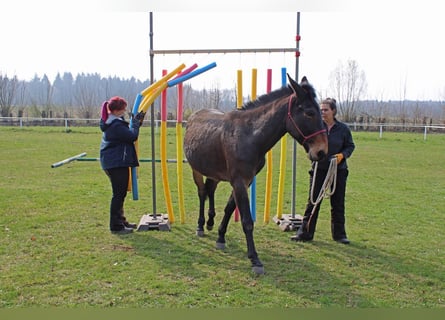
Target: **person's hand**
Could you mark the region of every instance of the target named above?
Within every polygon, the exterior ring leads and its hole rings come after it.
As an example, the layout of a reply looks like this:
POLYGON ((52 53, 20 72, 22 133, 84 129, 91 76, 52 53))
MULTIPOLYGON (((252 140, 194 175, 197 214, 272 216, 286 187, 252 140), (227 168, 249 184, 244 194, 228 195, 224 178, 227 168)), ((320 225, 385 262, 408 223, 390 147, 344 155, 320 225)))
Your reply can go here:
POLYGON ((141 111, 142 112, 137 113, 133 118, 133 120, 138 122, 140 127, 141 126, 142 126, 143 121, 146 113, 141 111))
POLYGON ((344 157, 342 153, 337 153, 339 154, 335 154, 336 160, 338 165, 341 161, 342 161, 344 157))

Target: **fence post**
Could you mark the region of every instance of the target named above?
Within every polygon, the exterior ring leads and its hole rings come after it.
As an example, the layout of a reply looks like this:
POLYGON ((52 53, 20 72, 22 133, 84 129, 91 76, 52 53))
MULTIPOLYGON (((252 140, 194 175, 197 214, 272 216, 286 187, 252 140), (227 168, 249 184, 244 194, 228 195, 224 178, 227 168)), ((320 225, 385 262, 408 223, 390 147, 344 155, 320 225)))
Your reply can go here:
POLYGON ((383 126, 381 124, 380 126, 380 138, 382 138, 382 130, 383 126))

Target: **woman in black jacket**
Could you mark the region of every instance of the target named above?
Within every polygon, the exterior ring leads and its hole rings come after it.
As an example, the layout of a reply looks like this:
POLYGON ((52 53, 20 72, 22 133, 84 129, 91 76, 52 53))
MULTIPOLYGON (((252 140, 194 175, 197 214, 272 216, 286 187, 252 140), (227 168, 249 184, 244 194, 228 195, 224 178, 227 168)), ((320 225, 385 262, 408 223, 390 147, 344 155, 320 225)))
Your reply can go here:
POLYGON ((124 214, 124 203, 129 183, 130 167, 135 167, 139 165, 135 148, 134 143, 138 138, 141 121, 133 121, 131 129, 128 122, 123 119, 126 112, 127 102, 121 97, 116 96, 103 103, 101 113, 100 127, 103 133, 100 148, 100 162, 102 168, 110 180, 112 189, 112 195, 110 207, 110 223, 109 227, 112 233, 123 234, 131 233, 136 228, 136 224, 132 224, 127 221, 124 214))
MULTIPOLYGON (((345 195, 348 170, 346 159, 350 157, 355 148, 351 132, 347 125, 339 121, 335 118, 337 111, 336 100, 329 98, 321 102, 321 110, 322 116, 328 135, 328 156, 324 159, 319 161, 315 181, 313 180, 314 170, 314 163, 312 168, 309 172, 310 176, 310 191, 314 183, 313 194, 315 200, 321 189, 329 168, 331 158, 335 156, 337 164, 337 173, 335 191, 330 197, 331 211, 331 231, 333 240, 343 244, 349 244, 350 242, 346 235, 345 224, 345 195)), ((315 209, 310 199, 310 194, 306 208, 302 224, 297 231, 296 235, 290 239, 297 241, 309 241, 313 240, 317 221, 321 203, 321 200, 315 209)))

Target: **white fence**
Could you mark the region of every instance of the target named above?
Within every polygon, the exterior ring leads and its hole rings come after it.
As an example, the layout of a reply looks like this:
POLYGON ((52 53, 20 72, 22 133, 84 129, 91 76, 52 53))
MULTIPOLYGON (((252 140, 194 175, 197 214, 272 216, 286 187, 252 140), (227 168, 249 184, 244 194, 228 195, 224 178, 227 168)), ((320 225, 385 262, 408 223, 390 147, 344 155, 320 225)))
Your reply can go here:
POLYGON ((420 125, 408 124, 372 123, 348 123, 349 127, 354 131, 379 131, 379 137, 382 138, 384 131, 393 132, 422 132, 424 136, 425 141, 428 133, 445 133, 445 125, 420 125))
MULTIPOLYGON (((99 124, 99 119, 64 118, 50 118, 16 117, 0 117, 0 126, 26 127, 39 126, 54 126, 65 127, 66 131, 69 131, 71 127, 98 126, 99 124)), ((354 131, 363 131, 378 132, 381 139, 385 131, 390 132, 416 132, 423 133, 425 141, 428 133, 445 133, 445 125, 438 124, 422 125, 409 124, 387 123, 348 123, 349 127, 354 131)), ((174 120, 168 120, 167 123, 174 126, 177 122, 174 120)), ((149 125, 150 121, 147 118, 143 125, 149 125)), ((155 120, 156 127, 159 125, 160 120, 155 120)))

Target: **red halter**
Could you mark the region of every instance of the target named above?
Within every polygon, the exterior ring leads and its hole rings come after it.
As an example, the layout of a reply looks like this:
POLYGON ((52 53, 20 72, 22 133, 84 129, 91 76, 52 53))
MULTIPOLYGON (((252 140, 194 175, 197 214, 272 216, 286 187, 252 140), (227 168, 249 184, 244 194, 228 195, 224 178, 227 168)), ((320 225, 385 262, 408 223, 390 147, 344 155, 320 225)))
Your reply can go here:
POLYGON ((327 130, 325 129, 320 130, 306 136, 303 133, 299 128, 293 119, 291 115, 291 112, 292 98, 297 97, 296 93, 294 93, 289 97, 288 110, 288 118, 289 118, 296 129, 303 138, 303 142, 301 143, 303 144, 309 139, 319 134, 326 133, 327 130))

